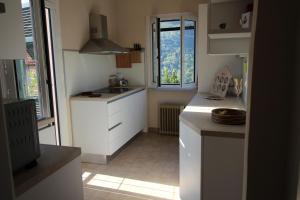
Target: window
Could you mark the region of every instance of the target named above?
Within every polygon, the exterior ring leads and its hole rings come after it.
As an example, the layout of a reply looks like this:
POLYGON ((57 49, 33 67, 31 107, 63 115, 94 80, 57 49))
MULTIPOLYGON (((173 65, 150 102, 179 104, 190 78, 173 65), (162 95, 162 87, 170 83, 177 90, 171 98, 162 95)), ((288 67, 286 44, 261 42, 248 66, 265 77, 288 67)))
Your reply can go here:
POLYGON ((156 84, 159 87, 183 87, 188 86, 195 85, 196 79, 196 72, 195 68, 196 62, 195 55, 196 57, 196 23, 195 19, 192 19, 180 17, 169 19, 157 18, 152 24, 152 64, 153 68, 152 73, 152 82, 156 84))
POLYGON ((51 117, 50 101, 49 96, 48 80, 46 63, 46 59, 44 51, 44 43, 42 23, 40 20, 41 16, 39 1, 25 0, 21 0, 22 4, 22 14, 24 26, 25 39, 26 45, 26 56, 24 60, 15 60, 16 67, 16 71, 18 94, 19 98, 31 99, 35 99, 36 103, 37 116, 39 120, 43 118, 51 117))
POLYGON ((15 70, 17 81, 17 89, 18 97, 28 99, 35 99, 36 103, 37 118, 42 119, 52 117, 56 114, 55 111, 53 102, 54 91, 53 76, 51 63, 52 59, 50 59, 51 53, 51 46, 49 46, 48 34, 49 24, 49 10, 42 10, 43 6, 40 1, 32 0, 21 0, 22 6, 22 15, 24 26, 24 30, 26 46, 26 54, 25 59, 15 61, 15 70), (44 50, 47 49, 47 52, 44 50))
POLYGON ((56 142, 60 145, 60 139, 58 119, 57 104, 54 64, 54 57, 52 30, 52 23, 53 16, 50 14, 55 14, 54 10, 47 0, 20 0, 22 7, 22 14, 24 29, 26 48, 26 54, 25 59, 15 60, 6 60, 0 61, 0 74, 2 84, 0 90, 5 98, 9 98, 34 99, 36 102, 37 119, 40 120, 47 119, 48 124, 44 127, 39 127, 42 129, 51 126, 55 126, 56 142), (48 3, 46 8, 44 3, 48 3))

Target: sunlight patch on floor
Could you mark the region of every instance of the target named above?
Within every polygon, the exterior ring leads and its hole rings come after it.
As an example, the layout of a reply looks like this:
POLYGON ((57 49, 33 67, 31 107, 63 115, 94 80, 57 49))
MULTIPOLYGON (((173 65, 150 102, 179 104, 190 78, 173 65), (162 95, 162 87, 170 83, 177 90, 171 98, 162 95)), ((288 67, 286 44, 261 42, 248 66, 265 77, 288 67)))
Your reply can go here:
POLYGON ((82 181, 85 181, 91 174, 91 172, 86 172, 82 173, 82 181))
POLYGON ((137 194, 145 195, 155 197, 172 200, 179 200, 179 187, 175 186, 162 184, 158 183, 143 181, 142 180, 128 179, 130 178, 112 176, 101 174, 95 174, 87 183, 87 185, 105 188, 113 189, 113 190, 129 192, 137 194))

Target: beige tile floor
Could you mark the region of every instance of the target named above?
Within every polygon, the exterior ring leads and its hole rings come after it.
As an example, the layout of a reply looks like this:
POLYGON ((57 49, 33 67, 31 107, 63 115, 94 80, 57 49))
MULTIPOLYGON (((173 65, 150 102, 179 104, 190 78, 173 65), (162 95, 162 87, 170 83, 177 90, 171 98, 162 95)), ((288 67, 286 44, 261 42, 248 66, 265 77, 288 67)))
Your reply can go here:
POLYGON ((179 150, 178 137, 170 136, 164 136, 153 133, 142 133, 131 143, 124 149, 107 165, 102 165, 83 163, 82 166, 83 172, 84 194, 85 200, 153 200, 178 200, 179 172, 179 150))

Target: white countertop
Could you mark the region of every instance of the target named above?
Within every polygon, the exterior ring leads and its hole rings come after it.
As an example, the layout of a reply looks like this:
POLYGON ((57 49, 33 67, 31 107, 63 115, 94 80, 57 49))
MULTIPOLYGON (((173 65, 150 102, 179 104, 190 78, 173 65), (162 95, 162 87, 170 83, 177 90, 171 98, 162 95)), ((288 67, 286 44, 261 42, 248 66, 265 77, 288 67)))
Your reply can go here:
POLYGON ((135 93, 141 91, 145 89, 145 87, 139 86, 137 87, 128 87, 130 88, 134 88, 131 90, 120 94, 116 94, 102 93, 102 96, 100 97, 95 97, 79 96, 75 96, 71 97, 71 101, 75 100, 84 101, 98 101, 109 102, 114 101, 121 98, 135 93))
POLYGON ((197 93, 192 100, 180 115, 180 121, 184 123, 191 128, 200 134, 203 135, 204 132, 210 132, 226 134, 226 133, 231 134, 245 134, 245 125, 225 125, 214 123, 211 119, 211 111, 216 108, 230 108, 241 109, 245 110, 245 107, 241 99, 236 97, 227 97, 223 100, 210 100, 203 98, 209 95, 208 94, 202 93, 197 93))

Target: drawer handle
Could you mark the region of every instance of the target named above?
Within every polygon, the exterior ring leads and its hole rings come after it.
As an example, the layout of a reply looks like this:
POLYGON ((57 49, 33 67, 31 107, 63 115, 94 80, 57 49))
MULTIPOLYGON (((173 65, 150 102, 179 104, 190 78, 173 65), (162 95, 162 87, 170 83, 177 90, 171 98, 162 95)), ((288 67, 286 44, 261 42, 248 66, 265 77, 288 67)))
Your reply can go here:
POLYGON ((119 123, 114 126, 110 128, 109 127, 109 131, 110 131, 116 128, 122 124, 122 122, 119 123))

